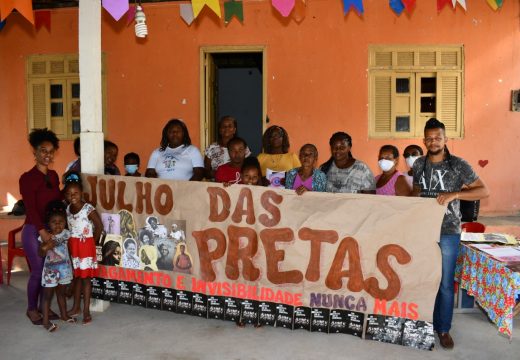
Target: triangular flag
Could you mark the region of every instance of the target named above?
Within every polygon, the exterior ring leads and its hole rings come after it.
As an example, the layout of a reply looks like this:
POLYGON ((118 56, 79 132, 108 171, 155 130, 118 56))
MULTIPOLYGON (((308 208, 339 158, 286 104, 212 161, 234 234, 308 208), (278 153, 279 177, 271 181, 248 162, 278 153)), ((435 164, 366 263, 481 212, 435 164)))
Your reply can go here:
POLYGON ((498 6, 496 1, 494 0, 487 0, 488 5, 495 11, 498 9, 498 6))
POLYGON ((129 10, 129 0, 102 0, 102 7, 117 21, 119 21, 124 14, 129 10))
POLYGON ((128 11, 127 14, 127 26, 133 23, 135 19, 136 10, 136 6, 134 5, 132 6, 130 6, 128 11))
POLYGON ((51 12, 49 11, 36 11, 35 14, 35 26, 36 30, 38 30, 43 26, 45 26, 50 33, 51 29, 51 12))
POLYGON ((393 11, 398 15, 399 15, 403 12, 404 8, 404 6, 401 0, 390 0, 389 3, 390 6, 393 11))
POLYGON ((305 19, 306 11, 306 5, 305 0, 296 0, 294 10, 293 8, 292 14, 292 18, 296 23, 300 23, 305 19))
POLYGON ((218 15, 219 18, 221 18, 221 14, 220 5, 218 0, 192 0, 191 3, 192 1, 193 14, 195 18, 198 16, 204 6, 206 6, 213 10, 214 13, 218 15))
POLYGON ((466 11, 467 10, 466 1, 467 0, 452 0, 453 6, 453 8, 455 8, 457 3, 459 3, 462 8, 466 11))
POLYGON ((495 0, 498 7, 501 8, 503 4, 503 0, 495 0))
POLYGON ((15 8, 23 16, 32 24, 34 25, 34 16, 32 6, 32 0, 0 0, 0 20, 4 20, 15 8))
POLYGON ((415 6, 416 0, 402 0, 402 2, 408 13, 412 13, 411 12, 415 6))
POLYGON ((439 13, 442 9, 443 9, 445 5, 453 3, 452 2, 452 0, 437 0, 437 9, 439 13))
POLYGON ((236 1, 232 0, 224 3, 224 13, 225 23, 229 23, 231 20, 234 15, 242 24, 243 22, 243 5, 242 1, 236 1))
POLYGON ((344 14, 345 15, 349 12, 352 7, 354 7, 358 13, 359 14, 363 14, 364 12, 363 4, 362 0, 343 0, 344 14))
POLYGON ((0 21, 0 31, 5 27, 6 23, 7 20, 2 20, 4 21, 0 21))
POLYGON ((273 7, 275 7, 282 16, 287 17, 288 17, 295 5, 295 0, 271 0, 273 7))
POLYGON ((186 22, 188 26, 193 22, 194 18, 193 9, 191 4, 180 4, 180 15, 182 19, 186 22))

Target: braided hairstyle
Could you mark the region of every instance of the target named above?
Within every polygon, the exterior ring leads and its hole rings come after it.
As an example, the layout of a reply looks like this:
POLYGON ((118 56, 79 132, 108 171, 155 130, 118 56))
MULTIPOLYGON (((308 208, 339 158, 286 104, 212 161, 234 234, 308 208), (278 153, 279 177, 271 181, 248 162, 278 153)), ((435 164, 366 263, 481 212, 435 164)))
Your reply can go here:
POLYGON ((61 216, 64 220, 66 225, 67 221, 66 208, 66 205, 60 200, 55 200, 48 203, 45 209, 45 222, 48 224, 52 218, 56 216, 61 216))
MULTIPOLYGON (((348 146, 352 147, 352 139, 350 135, 348 133, 339 131, 341 132, 337 132, 332 135, 329 141, 329 145, 332 149, 332 145, 337 141, 345 141, 348 145, 348 146)), ((320 170, 326 174, 327 174, 334 160, 332 156, 325 163, 320 166, 320 170)), ((354 159, 350 150, 348 154, 350 156, 348 157, 354 159)))
POLYGON ((78 186, 81 191, 83 191, 82 179, 79 173, 75 171, 72 170, 67 172, 63 175, 63 181, 64 185, 63 192, 65 192, 68 187, 71 186, 78 186))

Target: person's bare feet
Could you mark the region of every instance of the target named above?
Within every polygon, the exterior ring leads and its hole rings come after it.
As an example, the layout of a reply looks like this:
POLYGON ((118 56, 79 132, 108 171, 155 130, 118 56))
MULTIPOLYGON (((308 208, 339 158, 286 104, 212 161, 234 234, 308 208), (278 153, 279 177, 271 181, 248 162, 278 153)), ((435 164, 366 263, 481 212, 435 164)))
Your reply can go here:
POLYGON ((74 308, 72 309, 68 311, 67 310, 67 315, 70 317, 74 317, 72 318, 78 317, 80 312, 79 309, 74 309, 74 308))
POLYGON ((42 321, 43 321, 41 314, 36 310, 28 310, 26 313, 26 315, 29 319, 34 325, 42 325, 42 321))

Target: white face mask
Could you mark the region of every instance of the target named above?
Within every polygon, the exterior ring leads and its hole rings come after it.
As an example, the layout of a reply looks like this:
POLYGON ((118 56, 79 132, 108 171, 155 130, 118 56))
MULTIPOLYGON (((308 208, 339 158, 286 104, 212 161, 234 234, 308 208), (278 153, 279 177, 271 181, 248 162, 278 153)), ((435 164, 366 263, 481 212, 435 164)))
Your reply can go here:
POLYGON ((378 161, 378 164, 382 171, 389 171, 395 164, 393 161, 385 159, 382 159, 378 161))
POLYGON ((408 156, 410 157, 406 158, 406 162, 409 168, 412 168, 414 163, 420 156, 408 156))

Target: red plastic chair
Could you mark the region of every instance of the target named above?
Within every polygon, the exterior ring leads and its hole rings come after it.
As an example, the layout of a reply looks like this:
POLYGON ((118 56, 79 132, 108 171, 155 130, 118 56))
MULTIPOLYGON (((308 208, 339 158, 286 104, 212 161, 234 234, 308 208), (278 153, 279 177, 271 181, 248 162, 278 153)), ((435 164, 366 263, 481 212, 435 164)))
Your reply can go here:
POLYGON ((481 233, 485 232, 486 227, 484 224, 477 222, 468 222, 461 225, 462 230, 471 233, 481 233))
POLYGON ((18 227, 12 230, 8 233, 8 256, 7 279, 7 285, 11 284, 10 283, 11 273, 12 267, 14 256, 25 257, 30 271, 30 265, 25 253, 24 249, 21 247, 16 247, 16 234, 22 231, 23 226, 18 227))

